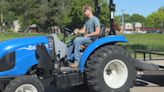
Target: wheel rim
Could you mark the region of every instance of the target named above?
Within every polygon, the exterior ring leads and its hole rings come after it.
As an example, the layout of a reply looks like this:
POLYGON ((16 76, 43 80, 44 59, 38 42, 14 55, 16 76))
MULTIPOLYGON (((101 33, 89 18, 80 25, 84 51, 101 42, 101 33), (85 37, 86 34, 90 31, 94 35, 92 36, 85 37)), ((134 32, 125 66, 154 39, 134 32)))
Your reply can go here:
POLYGON ((111 88, 116 89, 117 89, 121 87, 126 83, 128 76, 128 70, 126 65, 123 61, 116 59, 115 60, 109 61, 106 65, 104 69, 103 75, 105 83, 107 83, 105 84, 111 88))
POLYGON ((35 86, 34 86, 30 84, 23 84, 25 85, 21 85, 21 86, 17 88, 15 92, 38 92, 35 86))

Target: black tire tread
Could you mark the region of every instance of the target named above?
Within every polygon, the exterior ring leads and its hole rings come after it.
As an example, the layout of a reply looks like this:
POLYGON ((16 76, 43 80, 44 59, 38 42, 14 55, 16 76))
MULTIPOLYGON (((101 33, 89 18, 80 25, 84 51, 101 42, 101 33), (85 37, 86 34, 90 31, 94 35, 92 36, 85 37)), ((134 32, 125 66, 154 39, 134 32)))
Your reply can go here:
POLYGON ((18 77, 10 81, 9 83, 6 87, 4 91, 5 92, 15 92, 14 89, 15 91, 17 87, 23 84, 26 84, 26 82, 29 84, 31 84, 35 86, 36 87, 37 87, 38 92, 44 92, 44 88, 43 84, 39 81, 40 80, 34 77, 28 76, 21 76, 23 77, 18 77))
MULTIPOLYGON (((103 46, 96 50, 89 58, 86 64, 86 77, 88 81, 88 83, 91 89, 91 91, 102 92, 107 92, 107 90, 103 89, 99 82, 101 82, 98 80, 99 72, 97 71, 101 64, 103 60, 104 59, 110 56, 107 56, 114 53, 118 53, 128 58, 130 59, 128 60, 132 60, 129 54, 124 49, 117 46, 110 45, 106 45, 104 46, 103 46)), ((131 85, 129 86, 133 86, 133 83, 135 79, 135 70, 131 70, 133 71, 132 76, 133 76, 132 80, 134 80, 130 82, 131 85)), ((112 89, 109 91, 108 89, 108 92, 118 92, 120 91, 114 91, 116 90, 112 89)), ((122 91, 121 92, 125 92, 123 91, 122 91)), ((127 90, 129 90, 128 88, 127 90)))

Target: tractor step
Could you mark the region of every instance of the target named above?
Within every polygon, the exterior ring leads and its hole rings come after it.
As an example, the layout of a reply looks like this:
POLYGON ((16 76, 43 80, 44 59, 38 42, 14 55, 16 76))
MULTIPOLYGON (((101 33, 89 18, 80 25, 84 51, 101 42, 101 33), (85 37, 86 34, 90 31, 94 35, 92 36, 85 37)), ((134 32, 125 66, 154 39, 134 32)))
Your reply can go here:
POLYGON ((66 88, 74 86, 82 85, 83 83, 83 78, 81 73, 79 72, 72 72, 70 73, 64 73, 56 74, 54 78, 54 82, 53 83, 55 87, 60 88, 66 88))
POLYGON ((60 68, 61 72, 67 72, 65 73, 70 72, 78 72, 80 70, 77 68, 66 67, 62 67, 60 68))

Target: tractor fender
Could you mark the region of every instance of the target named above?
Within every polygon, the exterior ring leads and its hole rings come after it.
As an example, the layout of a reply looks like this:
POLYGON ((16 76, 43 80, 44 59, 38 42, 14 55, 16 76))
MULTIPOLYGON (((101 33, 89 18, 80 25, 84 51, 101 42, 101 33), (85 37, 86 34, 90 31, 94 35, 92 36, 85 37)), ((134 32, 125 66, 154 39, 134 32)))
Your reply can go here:
POLYGON ((94 49, 95 50, 103 45, 117 42, 127 42, 127 39, 123 36, 106 36, 108 37, 104 37, 97 40, 92 43, 87 47, 83 53, 83 56, 82 54, 79 66, 80 71, 83 72, 85 67, 85 63, 86 63, 88 58, 92 53, 93 51, 94 53, 94 49))

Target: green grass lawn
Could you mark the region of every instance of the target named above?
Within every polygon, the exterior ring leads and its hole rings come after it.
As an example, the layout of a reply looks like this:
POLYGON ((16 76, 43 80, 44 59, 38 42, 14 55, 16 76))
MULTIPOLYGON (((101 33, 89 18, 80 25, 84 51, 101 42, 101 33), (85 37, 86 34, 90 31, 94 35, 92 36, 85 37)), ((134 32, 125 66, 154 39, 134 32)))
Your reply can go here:
MULTIPOLYGON (((125 35, 128 40, 128 43, 124 44, 128 49, 133 50, 139 49, 142 50, 140 49, 147 50, 156 50, 160 51, 160 50, 164 51, 164 35, 162 34, 132 34, 130 35, 125 35)), ((28 34, 18 33, 20 34, 16 33, 0 33, 0 41, 8 40, 9 39, 23 37, 33 36, 37 36, 46 35, 44 34, 28 34)), ((61 40, 62 36, 62 35, 60 34, 59 36, 61 40)), ((69 38, 68 38, 69 40, 71 39, 69 38)))
POLYGON ((126 39, 127 38, 129 42, 125 45, 129 46, 127 47, 133 50, 139 49, 142 50, 140 49, 145 50, 153 50, 164 51, 164 35, 162 34, 133 34, 131 35, 126 35, 126 39))
POLYGON ((0 41, 2 41, 15 38, 25 37, 34 36, 39 36, 44 35, 46 34, 31 34, 17 33, 0 33, 0 41))

